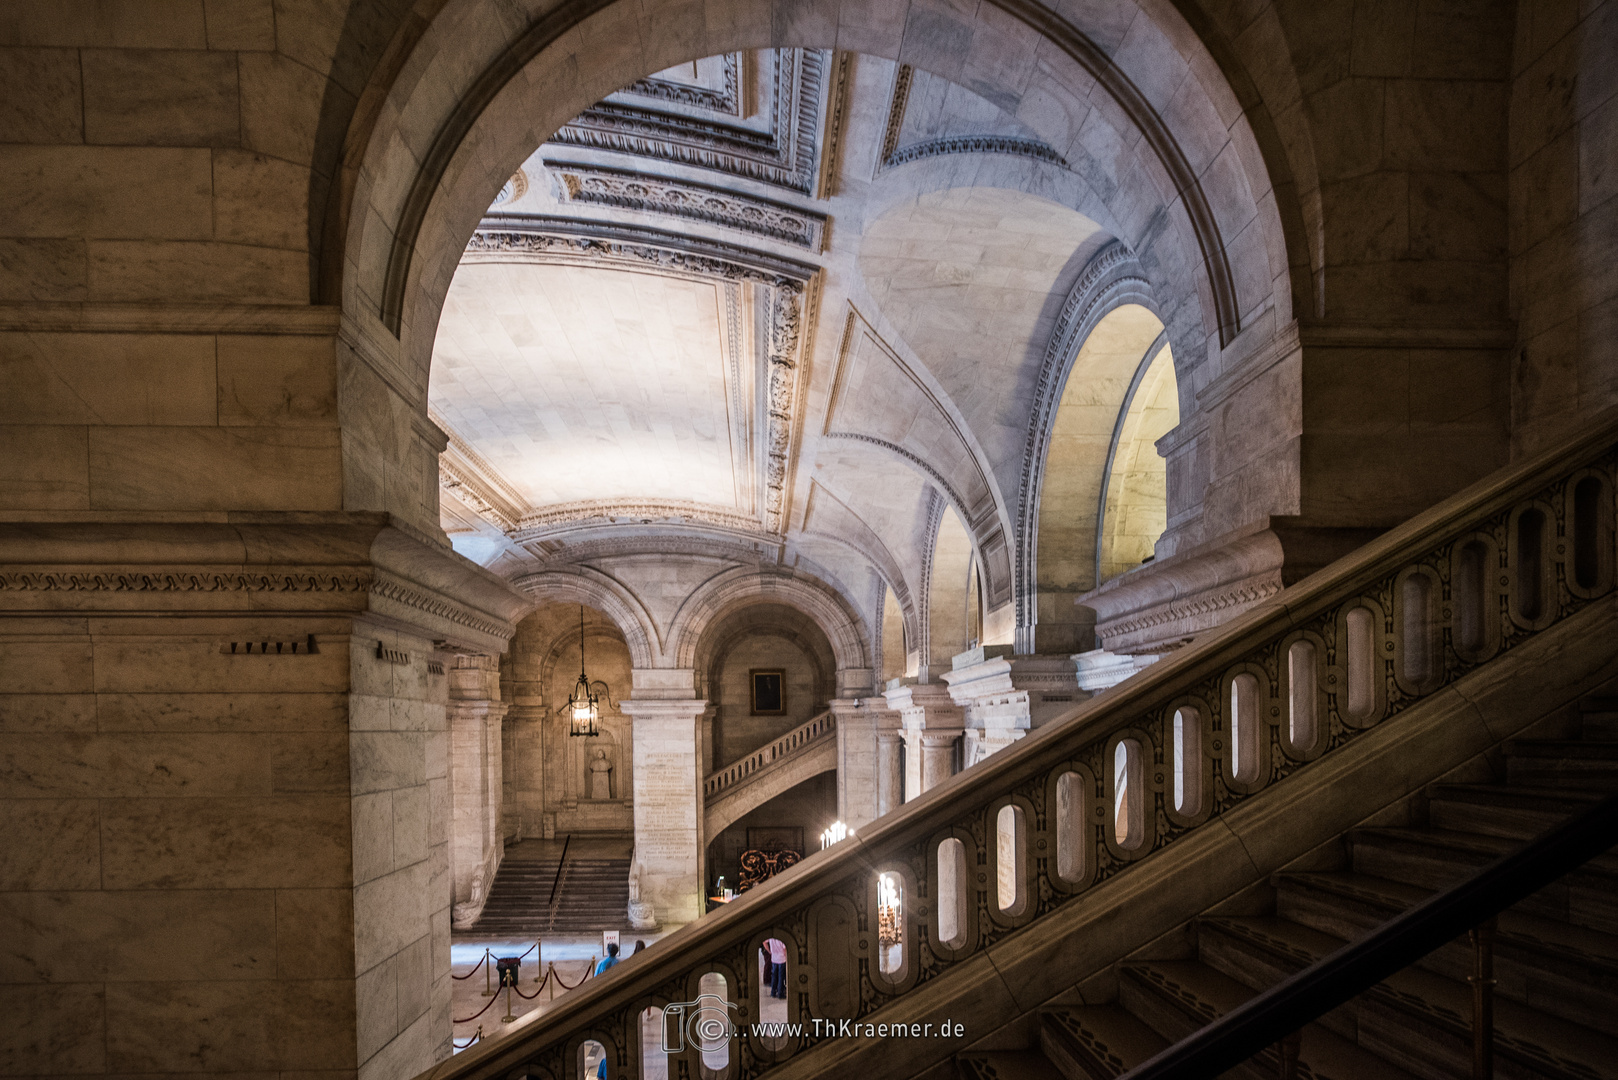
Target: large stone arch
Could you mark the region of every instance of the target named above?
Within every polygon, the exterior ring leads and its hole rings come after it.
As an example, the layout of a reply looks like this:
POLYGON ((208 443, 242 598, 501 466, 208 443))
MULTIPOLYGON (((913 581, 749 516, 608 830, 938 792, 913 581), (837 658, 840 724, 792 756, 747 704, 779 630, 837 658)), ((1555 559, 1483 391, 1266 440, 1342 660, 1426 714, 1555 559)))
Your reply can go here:
POLYGON ((1097 6, 1062 17, 1028 0, 993 0, 968 16, 953 16, 903 0, 880 0, 832 13, 755 1, 697 13, 673 0, 644 4, 582 0, 545 12, 521 4, 510 22, 490 19, 478 0, 450 0, 430 18, 414 42, 395 38, 400 76, 372 86, 383 100, 359 116, 349 149, 359 160, 345 222, 343 300, 353 334, 371 337, 403 373, 424 383, 438 312, 468 235, 511 170, 565 120, 617 87, 668 65, 739 48, 794 46, 843 48, 893 58, 961 83, 1013 112, 1052 146, 1078 153, 1109 178, 1111 209, 1134 249, 1176 287, 1170 303, 1199 311, 1207 355, 1217 355, 1245 325, 1267 326, 1263 311, 1291 317, 1283 229, 1262 155, 1238 98, 1184 16, 1162 4, 1097 6), (1087 118, 1107 127, 1099 138, 1080 129, 1087 118))
MULTIPOLYGON (((667 652, 676 668, 695 668, 704 633, 734 609, 764 600, 796 608, 815 622, 830 643, 840 682, 852 682, 852 688, 868 693, 872 653, 866 628, 854 608, 822 582, 794 572, 752 567, 737 567, 708 580, 683 603, 669 626, 667 652)), ((851 686, 839 685, 838 693, 847 693, 851 686)))
POLYGON ((637 599, 609 576, 586 566, 574 566, 517 577, 511 584, 539 601, 563 603, 580 603, 603 612, 618 628, 627 643, 635 669, 656 667, 658 637, 654 620, 637 599))

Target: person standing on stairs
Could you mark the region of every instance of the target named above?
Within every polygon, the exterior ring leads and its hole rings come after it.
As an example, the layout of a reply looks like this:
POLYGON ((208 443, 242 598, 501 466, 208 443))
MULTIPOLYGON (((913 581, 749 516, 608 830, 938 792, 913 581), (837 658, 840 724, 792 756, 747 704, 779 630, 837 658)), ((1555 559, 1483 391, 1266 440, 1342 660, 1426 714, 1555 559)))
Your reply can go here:
POLYGON ((784 942, 776 938, 768 938, 765 944, 769 955, 771 996, 778 999, 786 999, 786 967, 787 957, 784 942))
POLYGON ((607 954, 598 963, 593 974, 598 977, 608 970, 619 963, 619 957, 620 947, 618 943, 614 942, 607 945, 607 954))

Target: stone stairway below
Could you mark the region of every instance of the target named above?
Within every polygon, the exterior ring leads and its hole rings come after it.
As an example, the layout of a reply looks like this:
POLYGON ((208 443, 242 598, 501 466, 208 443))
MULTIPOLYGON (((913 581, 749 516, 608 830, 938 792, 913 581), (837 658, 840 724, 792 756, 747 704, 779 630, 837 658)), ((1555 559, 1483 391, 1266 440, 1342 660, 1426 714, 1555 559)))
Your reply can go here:
MULTIPOLYGON (((1039 1080, 1112 1080, 1254 996, 1478 869, 1618 787, 1618 698, 1586 699, 1579 738, 1507 742, 1504 782, 1493 784, 1432 784, 1427 789, 1425 825, 1355 829, 1344 837, 1342 866, 1333 870, 1277 874, 1268 913, 1201 917, 1192 923, 1183 958, 1126 960, 1118 965, 1114 1001, 1045 1008, 1039 1016, 1038 1049, 961 1054, 956 1065, 966 1080, 1013 1075, 1039 1080)), ((1505 1080, 1589 1080, 1618 1077, 1618 852, 1607 853, 1500 915, 1496 940, 1495 1075, 1505 1080)), ((1303 1029, 1298 1076, 1337 1080, 1471 1077, 1472 948, 1463 937, 1440 949, 1303 1029)), ((1230 1077, 1274 1078, 1278 1062, 1274 1049, 1225 1074, 1230 1077)))
POLYGON ((566 856, 558 884, 559 850, 536 858, 510 857, 502 862, 481 915, 471 932, 481 939, 493 936, 519 939, 556 934, 587 934, 609 929, 627 929, 629 858, 596 854, 575 854, 576 848, 566 856), (555 883, 555 902, 549 900, 555 883))

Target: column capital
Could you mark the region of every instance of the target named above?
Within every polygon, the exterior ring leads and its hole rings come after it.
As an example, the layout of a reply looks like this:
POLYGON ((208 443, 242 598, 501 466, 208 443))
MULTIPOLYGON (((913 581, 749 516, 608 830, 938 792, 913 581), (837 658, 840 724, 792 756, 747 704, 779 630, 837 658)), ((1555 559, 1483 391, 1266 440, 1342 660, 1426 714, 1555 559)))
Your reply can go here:
POLYGON ((686 698, 682 699, 666 698, 640 699, 633 698, 619 702, 619 708, 622 713, 636 719, 695 719, 708 709, 709 703, 706 699, 686 698))

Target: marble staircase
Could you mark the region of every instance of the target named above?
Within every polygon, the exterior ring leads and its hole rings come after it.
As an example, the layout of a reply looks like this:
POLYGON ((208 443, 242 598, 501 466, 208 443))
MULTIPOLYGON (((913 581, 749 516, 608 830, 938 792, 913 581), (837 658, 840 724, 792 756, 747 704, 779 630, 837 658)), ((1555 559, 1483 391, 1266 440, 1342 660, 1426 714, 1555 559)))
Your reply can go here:
MULTIPOLYGON (((1353 828, 1328 855, 1336 866, 1275 874, 1261 912, 1211 915, 1193 920, 1175 951, 1119 963, 1111 1002, 1058 1004, 1039 1011, 1038 1050, 961 1054, 956 1063, 965 1080, 1011 1075, 1112 1080, 1247 1000, 1525 842, 1618 787, 1618 700, 1594 697, 1581 703, 1582 727, 1572 738, 1511 740, 1504 745, 1504 777, 1499 783, 1434 783, 1425 788, 1425 820, 1414 825, 1353 828)), ((1618 851, 1598 858, 1500 916, 1495 947, 1495 1075, 1526 1080, 1582 1080, 1618 1076, 1618 851)), ((1298 1076, 1340 1079, 1467 1078, 1472 1075, 1472 949, 1462 939, 1451 943, 1302 1030, 1298 1076)), ((1280 1074, 1274 1049, 1227 1075, 1268 1079, 1280 1074)))

